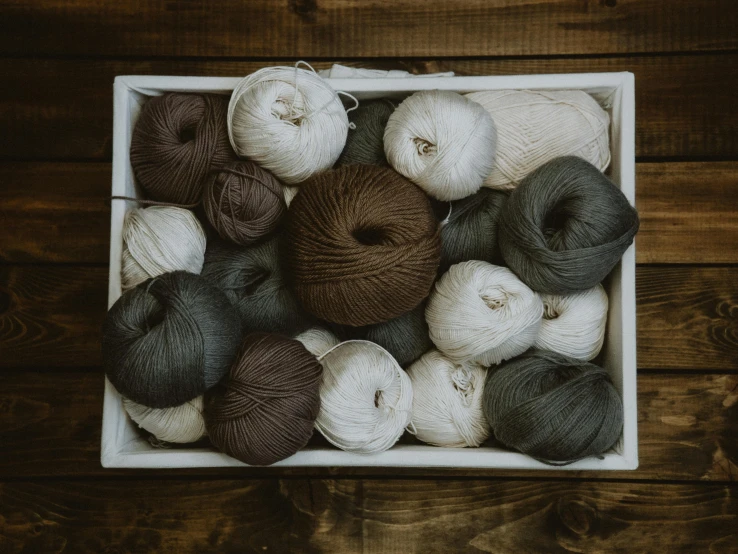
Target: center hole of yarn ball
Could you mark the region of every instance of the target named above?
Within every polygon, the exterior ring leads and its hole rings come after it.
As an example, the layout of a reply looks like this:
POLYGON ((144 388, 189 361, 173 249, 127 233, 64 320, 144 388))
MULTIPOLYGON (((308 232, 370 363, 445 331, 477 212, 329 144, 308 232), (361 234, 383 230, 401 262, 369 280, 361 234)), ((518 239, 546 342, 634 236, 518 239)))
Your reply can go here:
POLYGON ((544 304, 544 311, 543 318, 547 320, 552 320, 558 318, 560 314, 550 305, 548 304, 544 304))
POLYGON ((292 101, 284 98, 278 98, 272 106, 272 115, 276 118, 282 120, 287 121, 299 126, 303 118, 302 115, 295 114, 292 101))
POLYGON ((163 322, 165 318, 165 311, 162 306, 158 305, 151 313, 147 314, 145 322, 145 329, 146 333, 150 332, 151 330, 155 328, 163 322))
POLYGON ((243 275, 242 286, 239 293, 249 296, 255 293, 261 286, 265 282, 271 277, 271 271, 267 269, 263 269, 255 272, 249 272, 243 275))
POLYGON ((382 392, 381 390, 377 390, 375 393, 374 400, 374 404, 377 409, 379 406, 379 402, 382 396, 382 392))
POLYGON ((502 308, 507 305, 508 299, 507 295, 496 296, 482 295, 482 299, 485 303, 490 309, 494 310, 502 308))
POLYGON ((386 238, 387 238, 384 230, 376 227, 365 227, 354 230, 353 235, 356 240, 363 245, 372 246, 385 244, 386 238))
POLYGON ((187 126, 180 130, 179 139, 183 144, 195 140, 196 136, 196 125, 192 124, 187 126))
POLYGON ((419 155, 423 156, 436 154, 437 150, 437 146, 424 139, 416 138, 412 140, 415 144, 419 155))
POLYGON ((566 209, 562 204, 558 204, 549 211, 543 221, 542 230, 547 242, 552 249, 557 249, 557 245, 561 242, 561 233, 565 230, 570 216, 566 209))

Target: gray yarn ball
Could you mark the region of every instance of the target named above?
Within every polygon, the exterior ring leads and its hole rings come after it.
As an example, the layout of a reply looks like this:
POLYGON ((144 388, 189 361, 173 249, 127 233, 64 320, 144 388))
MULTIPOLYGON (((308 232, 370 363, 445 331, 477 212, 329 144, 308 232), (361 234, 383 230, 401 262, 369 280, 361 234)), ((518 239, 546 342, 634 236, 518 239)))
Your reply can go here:
POLYGON ((384 131, 390 116, 396 107, 391 101, 383 99, 362 102, 357 109, 348 112, 349 121, 355 125, 355 129, 349 129, 345 146, 335 166, 337 167, 355 164, 362 164, 384 166, 389 166, 384 151, 384 131))
POLYGON ((548 463, 569 463, 588 456, 600 455, 613 446, 620 436, 623 425, 623 406, 619 395, 605 370, 595 365, 551 352, 538 350, 529 352, 488 372, 484 387, 484 411, 496 438, 505 445, 548 463))
POLYGON ((122 395, 140 404, 153 408, 172 407, 194 399, 216 384, 227 372, 234 359, 242 338, 241 328, 237 314, 223 293, 199 276, 181 270, 152 278, 123 294, 108 312, 103 328, 102 352, 105 371, 110 381, 122 395))
POLYGON ((588 289, 601 282, 610 272, 633 241, 639 227, 638 214, 615 184, 590 163, 578 157, 568 156, 554 159, 535 170, 512 192, 503 210, 499 228, 499 247, 506 263, 527 285, 537 292, 553 294, 568 294, 588 289))

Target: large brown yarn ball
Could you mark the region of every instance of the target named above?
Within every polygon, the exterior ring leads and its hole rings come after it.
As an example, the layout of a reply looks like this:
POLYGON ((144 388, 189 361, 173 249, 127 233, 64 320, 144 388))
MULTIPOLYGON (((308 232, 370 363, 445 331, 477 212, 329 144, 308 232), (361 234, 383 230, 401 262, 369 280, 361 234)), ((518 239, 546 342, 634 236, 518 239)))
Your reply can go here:
POLYGON ((287 226, 285 260, 290 271, 296 296, 309 312, 330 322, 355 326, 369 325, 389 320, 415 308, 429 293, 440 261, 440 228, 427 197, 419 188, 391 169, 364 165, 352 165, 321 174, 304 183, 291 205, 287 226))
POLYGON ((305 446, 312 435, 314 424, 320 409, 319 391, 322 373, 322 367, 315 357, 298 341, 274 334, 254 333, 245 337, 240 354, 222 385, 216 388, 208 400, 205 413, 208 433, 213 444, 227 454, 250 465, 269 465, 289 457, 305 446))
POLYGON ((144 105, 133 131, 131 143, 130 160, 136 178, 150 199, 179 204, 194 204, 200 201, 208 171, 237 159, 230 145, 226 121, 228 98, 216 95, 201 94, 168 93, 148 100, 144 105))

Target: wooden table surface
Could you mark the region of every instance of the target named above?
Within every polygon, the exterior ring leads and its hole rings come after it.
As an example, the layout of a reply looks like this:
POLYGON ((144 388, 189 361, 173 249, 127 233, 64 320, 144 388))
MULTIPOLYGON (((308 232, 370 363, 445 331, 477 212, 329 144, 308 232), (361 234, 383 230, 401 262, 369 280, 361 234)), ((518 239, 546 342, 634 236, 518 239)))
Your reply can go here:
POLYGON ((0 0, 0 553, 278 552, 483 552, 516 554, 550 552, 738 552, 738 60, 738 7, 734 0, 375 0, 188 1, 0 0), (154 472, 103 470, 99 461, 103 376, 100 366, 100 326, 106 310, 113 77, 122 74, 243 75, 265 65, 292 63, 301 58, 325 68, 335 61, 362 66, 477 75, 629 70, 636 74, 637 118, 637 202, 643 223, 637 239, 638 377, 640 468, 632 472, 599 473, 345 469, 231 469, 154 472))

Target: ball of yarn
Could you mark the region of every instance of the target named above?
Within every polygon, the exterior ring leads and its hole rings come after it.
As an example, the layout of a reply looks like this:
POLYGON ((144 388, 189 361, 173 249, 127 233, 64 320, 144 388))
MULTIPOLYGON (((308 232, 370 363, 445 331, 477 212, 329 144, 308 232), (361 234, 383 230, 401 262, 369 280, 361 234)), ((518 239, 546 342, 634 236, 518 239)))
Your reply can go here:
POLYGON ((396 106, 388 99, 378 99, 361 103, 358 108, 348 113, 349 121, 353 124, 354 128, 349 129, 345 146, 342 153, 335 166, 361 164, 387 166, 388 164, 384 151, 384 132, 389 118, 396 106))
POLYGON ((391 166, 414 182, 430 195, 440 200, 455 200, 471 195, 479 189, 493 168, 497 139, 495 124, 485 109, 475 102, 452 91, 433 90, 417 92, 403 101, 390 117, 385 130, 384 139, 385 154, 391 166))
POLYGON ((339 339, 330 331, 319 327, 313 327, 299 334, 295 339, 302 343, 309 352, 318 358, 340 343, 339 339))
POLYGON ((255 161, 288 184, 300 183, 314 174, 328 169, 334 165, 345 145, 349 124, 347 114, 337 93, 323 79, 313 72, 293 67, 267 67, 247 76, 235 86, 228 108, 228 132, 233 148, 238 155, 255 161))
POLYGON ((181 405, 161 409, 151 408, 125 398, 123 400, 123 406, 133 421, 160 441, 171 443, 188 443, 195 442, 203 438, 206 434, 205 420, 203 415, 204 403, 204 396, 199 396, 181 405))
POLYGON ((126 213, 122 233, 121 283, 123 290, 128 290, 152 277, 178 270, 199 274, 202 270, 206 245, 206 235, 200 223, 191 211, 175 207, 153 206, 143 209, 134 209, 126 213))
POLYGON ((102 354, 105 371, 110 381, 122 395, 138 403, 154 408, 165 408, 182 404, 202 394, 217 383, 227 371, 233 360, 241 339, 241 328, 237 313, 222 292, 199 276, 181 270, 154 278, 123 294, 109 310, 103 326, 102 354))
POLYGON ((269 465, 289 457, 305 446, 312 435, 314 423, 320 408, 319 390, 322 370, 316 358, 298 341, 277 335, 254 332, 246 337, 239 355, 222 387, 215 390, 206 408, 206 416, 208 433, 214 445, 230 456, 251 465, 269 465))
POLYGON ((633 241, 639 226, 638 214, 618 188, 594 166, 580 158, 569 156, 550 161, 529 175, 511 194, 503 210, 498 232, 499 247, 506 264, 529 286, 540 293, 567 294, 592 288, 607 276, 633 241))
POLYGON ((442 246, 440 271, 445 272, 451 265, 461 262, 471 260, 479 260, 494 263, 498 255, 497 237, 498 223, 507 195, 501 192, 484 188, 471 196, 451 203, 450 213, 441 231, 441 240, 442 246))
POLYGON ((426 196, 414 185, 390 169, 373 166, 348 166, 319 175, 304 184, 291 205, 286 227, 287 233, 285 260, 290 270, 295 292, 302 305, 311 313, 330 322, 355 326, 367 325, 392 319, 416 307, 427 295, 432 285, 440 257, 440 241, 439 226, 426 196))
POLYGON ((246 161, 239 161, 224 166, 213 172, 207 182, 203 199, 203 205, 207 218, 221 237, 241 245, 249 245, 274 231, 286 208, 283 187, 272 174, 252 162, 246 161))
POLYGON ((490 429, 482 408, 484 383, 486 376, 486 369, 478 364, 470 363, 457 364, 444 356, 436 350, 431 350, 409 367, 408 372, 413 388, 412 425, 419 440, 439 447, 476 447, 483 443, 490 435, 490 429))
POLYGON ((496 124, 498 135, 498 145, 495 165, 485 182, 485 186, 500 189, 512 189, 530 173, 548 161, 560 156, 575 155, 588 161, 602 171, 610 164, 609 133, 609 115, 588 93, 576 90, 544 91, 527 91, 505 90, 501 91, 485 91, 469 93, 466 97, 482 105, 489 113, 496 124))
POLYGON ((429 299, 426 314, 431 340, 446 356, 455 361, 474 361, 486 366, 496 364, 521 354, 533 345, 541 324, 543 306, 540 296, 530 289, 508 269, 480 261, 473 260, 453 265, 438 281, 429 299))
POLYGON ((605 370, 593 364, 545 351, 532 351, 517 359, 506 363, 496 369, 490 369, 484 386, 484 410, 496 438, 505 445, 543 461, 554 462, 570 462, 589 456, 600 455, 613 446, 620 436, 623 424, 623 409, 620 396, 605 370))
POLYGON ((207 175, 210 170, 235 159, 235 155, 229 144, 226 125, 227 98, 215 95, 168 93, 151 99, 145 103, 133 131, 130 152, 130 162, 137 180, 146 192, 148 197, 154 200, 182 204, 195 204, 200 200, 207 175))
POLYGON ((305 313, 287 283, 280 262, 280 236, 278 235, 265 242, 245 248, 232 245, 223 241, 211 240, 206 251, 202 276, 223 291, 238 313, 245 331, 260 331, 280 333, 290 335, 309 327, 309 316, 305 313))

